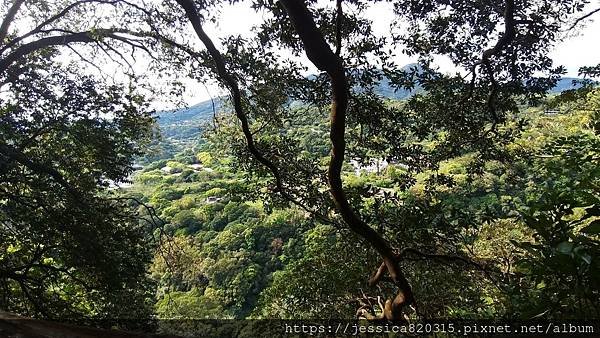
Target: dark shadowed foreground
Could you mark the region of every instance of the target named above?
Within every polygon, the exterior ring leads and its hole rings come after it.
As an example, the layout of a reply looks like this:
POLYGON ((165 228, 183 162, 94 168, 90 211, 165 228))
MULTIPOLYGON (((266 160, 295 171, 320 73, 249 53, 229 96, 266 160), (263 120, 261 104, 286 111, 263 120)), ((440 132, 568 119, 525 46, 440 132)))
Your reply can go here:
POLYGON ((15 338, 27 337, 28 338, 71 338, 75 337, 82 338, 130 337, 134 338, 149 337, 160 337, 164 338, 171 337, 178 337, 171 335, 155 335, 113 330, 106 330, 70 325, 41 320, 26 318, 9 313, 0 311, 0 337, 15 338))

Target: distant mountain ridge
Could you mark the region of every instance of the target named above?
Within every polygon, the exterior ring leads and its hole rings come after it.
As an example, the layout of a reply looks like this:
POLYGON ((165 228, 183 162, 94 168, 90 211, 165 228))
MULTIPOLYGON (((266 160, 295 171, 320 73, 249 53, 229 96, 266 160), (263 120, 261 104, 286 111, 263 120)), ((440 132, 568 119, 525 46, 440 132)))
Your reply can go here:
POLYGON ((555 94, 560 93, 567 90, 577 89, 581 87, 581 85, 573 82, 578 81, 584 80, 581 78, 577 78, 565 77, 567 78, 563 78, 557 82, 556 86, 552 88, 549 92, 551 94, 555 94))
MULTIPOLYGON (((223 108, 224 98, 215 98, 217 99, 204 101, 189 107, 175 110, 157 112, 158 124, 163 132, 163 136, 168 138, 177 135, 182 134, 182 130, 177 130, 173 128, 182 128, 187 129, 183 133, 191 136, 199 134, 201 125, 210 121, 214 114, 223 108)), ((392 99, 401 100, 406 99, 421 91, 419 87, 411 91, 405 90, 395 90, 389 84, 389 80, 385 79, 375 88, 375 92, 383 97, 392 99)), ((566 90, 579 88, 579 85, 574 85, 573 81, 582 79, 568 77, 560 79, 553 89, 548 92, 551 94, 559 93, 566 90)), ((402 68, 407 69, 414 64, 409 64, 402 68)))
POLYGON ((164 111, 160 111, 155 114, 158 119, 159 126, 167 126, 172 124, 186 121, 187 122, 204 122, 213 117, 213 115, 220 110, 223 104, 223 99, 217 97, 216 99, 204 101, 186 108, 164 111))

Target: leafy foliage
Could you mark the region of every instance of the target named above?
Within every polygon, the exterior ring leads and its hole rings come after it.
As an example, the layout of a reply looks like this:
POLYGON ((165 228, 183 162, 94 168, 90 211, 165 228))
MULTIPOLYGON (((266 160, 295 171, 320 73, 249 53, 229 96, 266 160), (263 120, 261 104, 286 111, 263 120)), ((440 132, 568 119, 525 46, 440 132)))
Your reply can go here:
POLYGON ((151 256, 146 227, 136 218, 135 206, 117 197, 108 190, 111 184, 123 182, 132 171, 132 159, 141 153, 143 145, 150 136, 151 119, 141 96, 118 86, 108 86, 98 83, 92 78, 77 75, 74 68, 58 66, 44 57, 30 62, 19 77, 12 82, 10 96, 3 98, 0 114, 0 264, 1 305, 3 309, 33 316, 79 321, 86 319, 144 318, 149 316, 148 300, 151 283, 145 276, 145 270, 151 256))
POLYGON ((582 67, 580 87, 548 99, 545 94, 558 84, 563 70, 547 57, 565 23, 584 8, 584 0, 541 1, 395 1, 391 34, 378 37, 365 14, 372 2, 357 0, 329 3, 314 1, 253 1, 252 8, 265 14, 250 37, 226 36, 216 47, 201 26, 216 21, 224 1, 107 2, 33 3, 23 12, 23 0, 2 4, 5 14, 0 30, 0 85, 7 90, 0 103, 0 259, 1 307, 38 317, 78 320, 130 316, 149 317, 151 303, 160 319, 275 317, 288 318, 355 317, 357 306, 368 315, 399 319, 403 314, 433 318, 598 318, 599 92, 590 77, 598 76, 598 67, 582 67), (146 154, 141 150, 154 131, 142 89, 157 98, 164 91, 143 81, 132 64, 141 53, 148 57, 148 69, 174 85, 169 94, 178 96, 176 77, 185 76, 202 81, 213 75, 232 97, 219 99, 217 105, 236 112, 217 114, 212 126, 199 126, 208 104, 183 112, 188 121, 161 112, 163 140, 154 139, 146 154), (110 84, 101 67, 100 54, 120 65, 127 82, 110 84), (467 74, 445 74, 432 65, 433 55, 446 56, 467 74), (137 158, 147 165, 135 175, 132 189, 113 190, 133 173, 132 159, 137 158), (390 311, 373 296, 401 295, 406 303, 390 311), (369 287, 365 281, 382 257, 392 283, 377 273, 369 287), (393 61, 399 51, 418 57, 418 63, 402 68, 393 61), (100 74, 79 74, 79 62, 95 65, 100 74), (152 261, 148 241, 152 236, 161 239, 152 261), (308 76, 304 54, 322 72, 308 76), (58 62, 68 47, 78 62, 58 62), (413 314, 406 309, 414 295, 419 307, 413 314), (151 259, 151 281, 144 275, 151 259), (155 300, 150 298, 154 283, 158 285, 155 300), (197 37, 208 50, 198 49, 197 37), (196 36, 187 35, 190 23, 196 36))

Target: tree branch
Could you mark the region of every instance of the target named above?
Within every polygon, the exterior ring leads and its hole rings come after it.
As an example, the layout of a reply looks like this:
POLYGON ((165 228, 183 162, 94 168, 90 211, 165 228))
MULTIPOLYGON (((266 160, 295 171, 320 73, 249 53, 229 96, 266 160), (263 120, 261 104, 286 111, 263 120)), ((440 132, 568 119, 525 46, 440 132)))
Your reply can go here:
POLYGON ((0 26, 0 44, 3 44, 6 37, 8 33, 8 30, 15 17, 19 10, 21 6, 25 1, 26 0, 14 0, 12 5, 9 9, 7 13, 0 26))
POLYGON ((306 54, 310 61, 319 69, 328 73, 331 79, 333 96, 330 114, 330 138, 332 146, 331 158, 328 171, 330 191, 335 204, 343 219, 351 230, 366 240, 383 258, 384 263, 392 279, 400 291, 391 304, 391 311, 387 314, 387 319, 394 320, 402 320, 402 306, 409 305, 414 302, 414 297, 409 283, 402 272, 392 249, 388 242, 361 219, 354 211, 350 205, 344 192, 341 174, 345 153, 345 116, 348 105, 348 85, 342 61, 331 49, 316 25, 304 2, 299 0, 280 0, 284 7, 295 29, 303 43, 306 54))
POLYGON ((55 36, 43 38, 23 45, 19 47, 5 57, 0 60, 0 73, 6 72, 11 65, 15 62, 36 51, 53 46, 66 45, 72 43, 81 42, 88 43, 97 41, 94 37, 102 34, 109 35, 113 32, 109 30, 98 30, 100 31, 92 32, 88 31, 75 33, 67 35, 55 36))
POLYGON ((268 169, 275 178, 276 191, 287 200, 314 216, 322 222, 328 224, 336 224, 326 216, 313 211, 286 191, 283 185, 283 180, 278 168, 271 160, 267 159, 257 147, 254 141, 252 133, 250 129, 248 119, 242 104, 242 95, 236 80, 226 69, 225 60, 208 35, 204 32, 199 14, 192 0, 176 0, 179 5, 183 8, 197 35, 208 51, 217 69, 217 75, 225 84, 229 90, 232 96, 235 114, 241 124, 242 129, 246 142, 247 148, 254 158, 268 169))
POLYGON ((342 25, 343 17, 342 0, 337 0, 336 3, 336 49, 335 54, 339 56, 341 52, 342 36, 342 25))
POLYGON ((577 26, 580 22, 588 18, 598 12, 600 12, 600 8, 596 8, 596 9, 582 16, 575 20, 575 22, 566 30, 571 30, 577 26))
POLYGON ((43 28, 52 23, 67 15, 70 11, 79 6, 85 4, 90 3, 94 3, 114 5, 118 3, 123 3, 144 12, 144 13, 150 17, 151 13, 145 9, 129 2, 125 0, 81 0, 72 3, 59 12, 45 20, 33 29, 25 34, 20 36, 13 39, 5 45, 0 48, 0 52, 3 52, 9 48, 15 45, 19 42, 35 34, 42 32, 43 28))

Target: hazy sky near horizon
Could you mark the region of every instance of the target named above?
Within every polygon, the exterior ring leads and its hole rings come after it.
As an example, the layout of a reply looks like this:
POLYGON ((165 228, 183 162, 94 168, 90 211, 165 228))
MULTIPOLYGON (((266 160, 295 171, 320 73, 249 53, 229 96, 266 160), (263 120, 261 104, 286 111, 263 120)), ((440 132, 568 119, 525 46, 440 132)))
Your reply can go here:
MULTIPOLYGON (((578 67, 600 64, 600 13, 579 24, 581 25, 576 34, 571 33, 555 46, 551 53, 551 57, 556 65, 564 65, 567 70, 566 77, 577 77, 578 67)), ((219 37, 235 34, 248 35, 253 25, 261 22, 261 14, 253 11, 245 2, 223 9, 221 18, 216 26, 206 26, 205 30, 215 41, 219 37)), ((394 15, 390 4, 381 3, 367 10, 366 15, 373 20, 374 30, 377 35, 389 35, 390 27, 394 15)), ((225 94, 214 85, 209 83, 206 87, 193 81, 186 81, 185 101, 189 104, 193 104, 225 94)), ((442 58, 436 58, 436 63, 442 71, 452 71, 456 69, 449 60, 442 58)), ((417 58, 412 58, 405 55, 398 55, 396 62, 401 65, 415 62, 417 58)), ((596 0, 595 4, 591 4, 581 13, 586 13, 599 4, 600 0, 596 0)))

